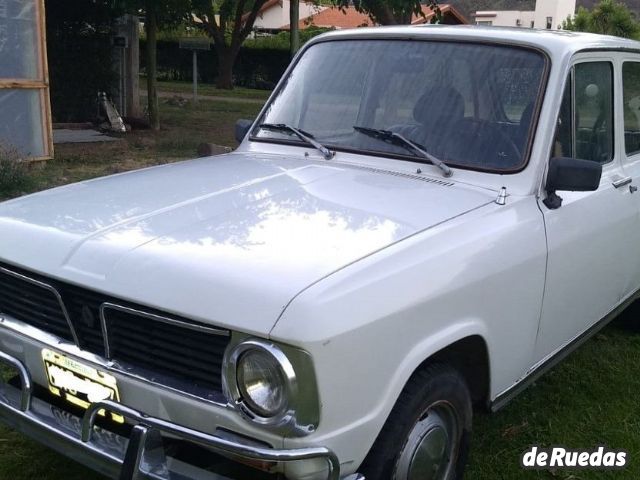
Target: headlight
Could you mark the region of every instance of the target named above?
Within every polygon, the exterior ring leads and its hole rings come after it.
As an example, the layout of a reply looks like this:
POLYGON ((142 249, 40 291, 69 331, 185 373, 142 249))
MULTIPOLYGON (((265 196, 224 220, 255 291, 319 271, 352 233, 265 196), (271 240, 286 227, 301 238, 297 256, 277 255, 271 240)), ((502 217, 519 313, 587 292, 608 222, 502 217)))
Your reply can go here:
POLYGON ((286 382, 282 368, 274 356, 264 350, 250 349, 240 355, 237 364, 237 385, 242 399, 251 411, 262 417, 271 418, 287 410, 288 401, 286 387, 286 382))
POLYGON ((236 407, 244 415, 253 421, 266 425, 281 425, 289 422, 296 416, 296 406, 298 398, 298 386, 294 368, 283 351, 273 343, 257 339, 248 339, 230 348, 225 357, 224 374, 224 382, 225 392, 230 403, 236 407))

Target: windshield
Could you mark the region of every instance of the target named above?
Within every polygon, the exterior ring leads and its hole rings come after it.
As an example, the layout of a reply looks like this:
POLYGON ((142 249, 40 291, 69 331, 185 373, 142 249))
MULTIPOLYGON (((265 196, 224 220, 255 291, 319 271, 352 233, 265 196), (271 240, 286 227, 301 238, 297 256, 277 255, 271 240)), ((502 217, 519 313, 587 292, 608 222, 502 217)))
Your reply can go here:
MULTIPOLYGON (((361 127, 398 133, 447 165, 484 170, 516 171, 526 163, 534 113, 543 83, 545 59, 541 53, 528 49, 484 44, 431 41, 371 40, 343 40, 319 43, 310 47, 301 58, 276 97, 268 106, 258 124, 286 124, 307 132, 323 145, 333 149, 425 161, 423 157, 398 144, 364 134, 361 127)), ((255 128, 252 139, 300 143, 286 132, 255 128)))

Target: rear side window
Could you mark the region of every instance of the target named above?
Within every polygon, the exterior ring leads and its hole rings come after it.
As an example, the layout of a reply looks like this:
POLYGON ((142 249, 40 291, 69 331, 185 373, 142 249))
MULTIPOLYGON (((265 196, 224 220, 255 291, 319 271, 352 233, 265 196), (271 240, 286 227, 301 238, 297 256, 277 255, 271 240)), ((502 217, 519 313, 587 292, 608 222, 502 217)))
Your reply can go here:
POLYGON ((640 62, 625 62, 623 65, 623 97, 624 119, 625 143, 625 150, 627 155, 631 155, 640 152, 640 62))

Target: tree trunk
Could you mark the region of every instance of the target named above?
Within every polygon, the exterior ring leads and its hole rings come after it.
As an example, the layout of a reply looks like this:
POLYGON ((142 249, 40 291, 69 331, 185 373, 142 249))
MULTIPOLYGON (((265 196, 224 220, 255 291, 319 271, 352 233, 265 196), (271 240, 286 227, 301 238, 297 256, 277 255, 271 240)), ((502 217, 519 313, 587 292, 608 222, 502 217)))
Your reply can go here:
POLYGON ((393 9, 388 4, 382 3, 373 8, 369 12, 372 17, 377 24, 385 26, 393 25, 397 25, 398 22, 394 15, 393 9))
POLYGON ((413 12, 409 11, 410 12, 404 12, 400 13, 396 18, 396 22, 401 25, 410 25, 412 22, 413 16, 413 12))
POLYGON ((216 48, 218 60, 218 74, 216 82, 216 88, 222 89, 233 90, 233 68, 238 53, 239 52, 230 47, 227 46, 216 48))
POLYGON ((157 81, 157 19, 155 9, 155 0, 146 0, 145 4, 146 10, 146 20, 145 24, 147 39, 146 45, 147 67, 147 82, 148 110, 150 126, 154 130, 160 130, 160 124, 158 106, 157 81))
POLYGON ((300 43, 299 20, 300 15, 299 12, 300 5, 299 0, 290 0, 290 55, 292 59, 299 49, 300 43))

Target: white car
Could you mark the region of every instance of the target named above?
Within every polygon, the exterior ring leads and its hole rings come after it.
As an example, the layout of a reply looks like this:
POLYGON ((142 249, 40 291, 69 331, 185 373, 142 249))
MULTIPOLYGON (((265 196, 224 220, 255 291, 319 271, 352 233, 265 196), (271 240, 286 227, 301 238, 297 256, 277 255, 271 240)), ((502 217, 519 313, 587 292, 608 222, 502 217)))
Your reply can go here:
POLYGON ((640 199, 635 180, 640 174, 640 43, 611 37, 535 30, 430 26, 365 29, 326 34, 307 43, 255 122, 238 123, 239 148, 233 153, 147 169, 49 190, 0 204, 0 359, 17 374, 1 389, 0 420, 109 476, 122 478, 448 480, 462 477, 470 438, 473 405, 497 410, 635 299, 640 287, 640 199))

